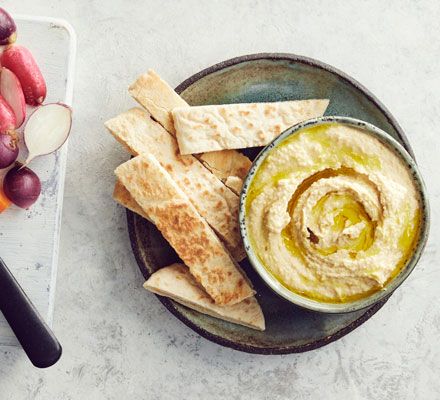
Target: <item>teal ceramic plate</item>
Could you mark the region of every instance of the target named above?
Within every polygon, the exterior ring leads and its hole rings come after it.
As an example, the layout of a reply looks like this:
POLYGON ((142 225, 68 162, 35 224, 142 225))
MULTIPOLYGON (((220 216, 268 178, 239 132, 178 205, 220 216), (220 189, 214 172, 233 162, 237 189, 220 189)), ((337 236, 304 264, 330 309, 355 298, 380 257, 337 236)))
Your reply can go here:
MULTIPOLYGON (((412 156, 412 151, 402 130, 388 110, 365 88, 352 78, 330 66, 315 60, 291 54, 256 54, 236 58, 217 64, 194 75, 178 86, 176 90, 191 105, 277 101, 298 99, 329 98, 331 102, 325 114, 352 117, 366 121, 380 128, 400 142, 412 156)), ((259 332, 210 317, 189 309, 169 299, 158 296, 160 300, 171 312, 192 329, 204 337, 219 344, 243 351, 262 354, 282 354, 308 351, 337 340, 365 322, 385 304, 386 298, 367 309, 346 314, 323 314, 301 309, 281 298, 265 285, 246 259, 242 264, 258 292, 257 296, 266 318, 266 331, 259 332)), ((128 225, 132 247, 141 272, 146 279, 155 271, 178 260, 177 256, 153 225, 132 212, 127 211, 128 225)), ((253 159, 261 149, 254 149, 244 152, 253 159)))

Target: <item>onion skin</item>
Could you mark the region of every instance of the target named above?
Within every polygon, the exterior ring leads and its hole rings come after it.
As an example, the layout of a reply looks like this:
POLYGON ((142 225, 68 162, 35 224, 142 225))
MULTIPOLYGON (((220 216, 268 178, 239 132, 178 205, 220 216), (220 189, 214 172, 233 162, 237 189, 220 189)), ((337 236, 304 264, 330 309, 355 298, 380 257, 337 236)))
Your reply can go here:
POLYGON ((7 198, 13 203, 19 207, 26 209, 35 203, 41 192, 41 183, 39 178, 33 171, 26 167, 22 167, 21 163, 17 163, 13 168, 9 170, 4 179, 3 184, 3 190, 7 198))
POLYGON ((0 136, 0 169, 6 168, 10 166, 17 158, 19 153, 19 149, 17 143, 17 139, 15 135, 1 133, 0 136))
POLYGON ((14 73, 17 77, 21 85, 25 97, 26 103, 32 106, 36 106, 41 105, 44 101, 46 96, 47 90, 45 81, 40 69, 37 64, 31 52, 23 46, 17 45, 11 45, 3 52, 0 58, 0 64, 14 73))
POLYGON ((0 7, 0 45, 6 45, 14 43, 16 40, 16 25, 12 17, 7 11, 0 7))
POLYGON ((12 109, 5 99, 0 95, 0 133, 9 133, 7 132, 13 131, 16 125, 16 118, 14 113, 12 109))

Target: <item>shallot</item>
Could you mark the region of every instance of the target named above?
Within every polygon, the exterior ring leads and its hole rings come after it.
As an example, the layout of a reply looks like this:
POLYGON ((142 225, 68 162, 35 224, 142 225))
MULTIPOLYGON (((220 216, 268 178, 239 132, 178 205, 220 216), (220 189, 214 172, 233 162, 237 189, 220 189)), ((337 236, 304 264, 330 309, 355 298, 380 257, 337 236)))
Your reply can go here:
POLYGON ((12 17, 7 11, 0 7, 0 45, 5 45, 10 44, 15 42, 16 38, 16 25, 12 17))
POLYGON ((13 203, 19 207, 27 209, 36 202, 41 192, 41 183, 38 177, 31 169, 24 167, 18 162, 14 167, 9 170, 4 179, 3 184, 3 191, 7 198, 13 203))
POLYGON ((39 107, 29 118, 25 126, 24 133, 24 140, 29 153, 25 165, 28 165, 31 160, 38 156, 49 154, 57 150, 64 144, 68 137, 71 129, 72 121, 72 112, 71 108, 64 104, 60 103, 54 103, 39 107))
POLYGON ((15 133, 8 134, 6 133, 0 133, 0 169, 7 168, 17 159, 19 151, 17 140, 15 133))

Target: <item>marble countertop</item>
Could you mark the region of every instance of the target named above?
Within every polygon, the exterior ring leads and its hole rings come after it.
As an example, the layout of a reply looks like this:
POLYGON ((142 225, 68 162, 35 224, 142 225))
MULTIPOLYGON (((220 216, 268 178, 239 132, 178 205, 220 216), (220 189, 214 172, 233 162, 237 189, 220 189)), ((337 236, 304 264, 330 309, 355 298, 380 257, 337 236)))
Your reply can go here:
POLYGON ((4 347, 0 349, 0 400, 147 399, 320 399, 436 399, 440 398, 440 306, 438 300, 440 274, 437 242, 440 238, 440 117, 440 74, 438 28, 440 5, 436 0, 344 1, 307 0, 297 1, 213 1, 79 0, 75 1, 3 0, 1 6, 14 13, 62 17, 72 23, 78 35, 78 53, 74 104, 75 122, 69 148, 54 321, 54 329, 64 348, 63 358, 51 369, 42 371, 32 368, 20 348, 4 347), (142 279, 131 252, 124 212, 111 201, 114 168, 128 157, 104 130, 102 122, 133 105, 125 87, 138 75, 151 66, 174 85, 200 69, 233 56, 266 51, 297 53, 322 60, 352 75, 372 91, 393 113, 408 135, 428 187, 432 212, 432 225, 429 243, 416 270, 379 313, 361 327, 339 341, 309 353, 283 356, 255 356, 220 347, 198 336, 169 313, 156 298, 142 290, 142 279))

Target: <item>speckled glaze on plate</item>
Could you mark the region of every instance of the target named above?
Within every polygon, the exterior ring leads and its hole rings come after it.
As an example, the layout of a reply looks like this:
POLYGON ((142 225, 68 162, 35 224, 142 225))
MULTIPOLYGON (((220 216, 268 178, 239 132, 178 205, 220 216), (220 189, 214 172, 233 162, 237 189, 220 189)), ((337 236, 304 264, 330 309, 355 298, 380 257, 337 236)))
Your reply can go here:
MULTIPOLYGON (((328 65, 312 59, 291 54, 268 53, 238 57, 212 66, 194 75, 179 85, 176 90, 191 105, 274 101, 317 98, 330 98, 330 104, 325 115, 337 115, 357 118, 372 123, 399 141, 413 157, 412 151, 402 130, 389 111, 365 88, 349 76, 328 65)), ((261 354, 282 354, 304 352, 323 346, 342 337, 359 326, 379 310, 386 302, 388 297, 366 309, 346 314, 325 314, 308 311, 295 306, 277 295, 269 289, 245 259, 241 264, 257 290, 257 296, 266 318, 266 331, 260 332, 223 321, 201 314, 164 297, 158 296, 159 300, 178 318, 203 337, 222 345, 246 352, 261 354)), ((128 228, 133 251, 142 274, 147 279, 151 273, 178 260, 177 255, 152 224, 132 212, 127 211, 128 228)), ((261 149, 251 149, 244 152, 253 159, 261 149)))

